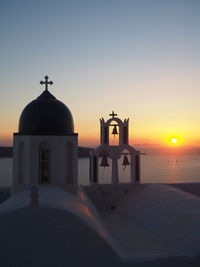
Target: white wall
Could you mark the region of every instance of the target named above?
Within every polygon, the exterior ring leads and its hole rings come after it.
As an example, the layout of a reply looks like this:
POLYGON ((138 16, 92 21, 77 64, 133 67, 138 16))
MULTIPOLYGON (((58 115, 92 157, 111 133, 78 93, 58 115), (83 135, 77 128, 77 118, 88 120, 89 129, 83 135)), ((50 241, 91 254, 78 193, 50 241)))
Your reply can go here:
POLYGON ((77 136, 29 136, 15 135, 14 138, 13 163, 13 184, 18 184, 19 179, 19 174, 23 173, 23 177, 20 177, 21 181, 25 184, 35 184, 39 183, 39 151, 41 143, 46 142, 50 144, 51 150, 51 183, 53 184, 62 185, 70 182, 71 183, 77 184, 78 180, 78 140, 77 136), (23 146, 23 156, 19 158, 19 146, 23 146), (23 170, 22 172, 19 168, 20 165, 23 165, 23 170), (19 162, 23 160, 23 164, 19 162))

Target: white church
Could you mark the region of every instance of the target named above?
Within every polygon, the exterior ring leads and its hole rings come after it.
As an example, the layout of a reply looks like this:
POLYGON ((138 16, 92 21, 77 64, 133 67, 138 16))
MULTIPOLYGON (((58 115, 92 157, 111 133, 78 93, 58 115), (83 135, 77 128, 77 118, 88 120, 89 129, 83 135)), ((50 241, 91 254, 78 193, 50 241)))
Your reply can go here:
POLYGON ((40 83, 45 85, 45 90, 38 98, 34 100, 25 107, 20 117, 19 124, 19 129, 18 133, 14 133, 14 142, 13 146, 14 150, 13 161, 13 180, 14 185, 50 184, 55 185, 61 185, 72 184, 77 185, 78 181, 78 168, 77 164, 78 142, 78 134, 74 132, 74 124, 72 114, 65 104, 55 98, 48 90, 48 85, 52 85, 53 81, 48 81, 48 76, 45 76, 45 81, 40 83))
POLYGON ((122 121, 113 111, 108 120, 100 119, 100 145, 91 151, 88 182, 88 186, 78 185, 78 134, 74 132, 74 124, 72 114, 65 104, 55 98, 48 90, 48 86, 53 84, 46 75, 45 80, 40 82, 45 88, 42 94, 25 107, 20 117, 18 133, 14 133, 13 144, 14 151, 13 158, 13 184, 11 188, 12 195, 0 205, 0 265, 4 267, 14 266, 19 267, 62 267, 66 266, 73 267, 84 266, 107 267, 138 266, 149 261, 150 265, 144 266, 162 266, 163 259, 167 258, 170 267, 185 266, 193 266, 190 259, 197 257, 200 253, 199 243, 200 237, 200 198, 196 196, 171 186, 162 184, 144 184, 140 182, 140 152, 129 144, 129 119, 122 121), (102 182, 102 169, 111 168, 111 178, 109 183, 102 182), (129 182, 124 182, 118 174, 122 164, 123 170, 128 170, 129 182), (110 132, 113 137, 118 137, 118 142, 113 145, 110 139, 110 132))

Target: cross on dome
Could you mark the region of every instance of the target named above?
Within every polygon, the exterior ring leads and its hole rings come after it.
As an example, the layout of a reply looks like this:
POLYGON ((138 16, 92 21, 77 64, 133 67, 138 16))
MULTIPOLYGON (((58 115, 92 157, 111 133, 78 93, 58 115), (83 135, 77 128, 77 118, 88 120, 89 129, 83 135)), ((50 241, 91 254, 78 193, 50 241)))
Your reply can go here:
POLYGON ((45 84, 45 89, 47 92, 48 89, 48 85, 50 84, 51 85, 54 83, 52 81, 48 81, 49 77, 47 75, 44 77, 45 81, 40 81, 41 86, 42 85, 45 84))
POLYGON ((111 116, 112 116, 113 119, 114 117, 118 115, 113 112, 115 111, 112 111, 112 113, 108 115, 111 116))

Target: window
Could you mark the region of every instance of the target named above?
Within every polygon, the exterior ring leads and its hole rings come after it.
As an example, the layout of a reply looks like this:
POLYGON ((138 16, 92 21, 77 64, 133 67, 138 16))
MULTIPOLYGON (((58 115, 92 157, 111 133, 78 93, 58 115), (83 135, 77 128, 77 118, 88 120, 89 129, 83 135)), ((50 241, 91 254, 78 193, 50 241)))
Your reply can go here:
POLYGON ((42 184, 48 184, 50 183, 51 173, 51 152, 48 143, 42 143, 44 144, 40 145, 39 156, 39 183, 42 184))

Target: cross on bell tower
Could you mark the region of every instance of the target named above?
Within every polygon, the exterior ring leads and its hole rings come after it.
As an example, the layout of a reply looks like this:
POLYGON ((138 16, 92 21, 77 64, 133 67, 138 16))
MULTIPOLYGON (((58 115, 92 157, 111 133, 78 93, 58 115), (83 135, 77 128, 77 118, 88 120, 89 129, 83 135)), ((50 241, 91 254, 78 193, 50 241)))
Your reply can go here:
POLYGON ((45 84, 45 89, 47 92, 48 88, 48 85, 52 85, 54 83, 52 81, 48 81, 49 77, 47 75, 44 77, 45 81, 40 81, 41 86, 42 85, 45 84))
POLYGON ((112 113, 108 115, 111 116, 112 116, 113 119, 114 117, 118 115, 113 112, 115 111, 112 111, 112 113))

